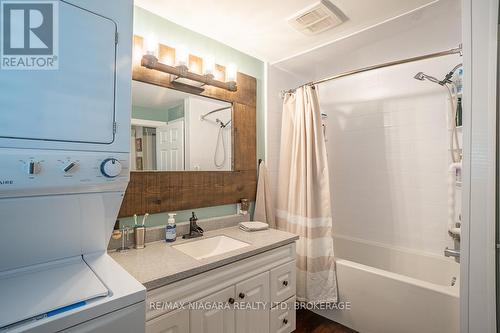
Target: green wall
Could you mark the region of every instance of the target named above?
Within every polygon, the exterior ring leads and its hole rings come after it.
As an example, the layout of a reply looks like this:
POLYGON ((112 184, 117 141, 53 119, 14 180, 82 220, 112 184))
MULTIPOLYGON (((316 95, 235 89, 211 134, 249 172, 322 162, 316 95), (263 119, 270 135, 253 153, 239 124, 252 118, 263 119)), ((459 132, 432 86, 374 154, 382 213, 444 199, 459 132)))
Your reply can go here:
MULTIPOLYGON (((191 212, 194 211, 199 219, 204 219, 228 215, 232 215, 237 213, 236 205, 222 205, 224 206, 219 206, 204 208, 198 208, 190 210, 178 211, 174 212, 178 215, 175 218, 177 222, 183 222, 188 221, 191 216, 191 212)), ((166 225, 168 217, 168 213, 161 213, 157 214, 153 214, 148 217, 146 224, 148 227, 166 225)), ((134 222, 133 217, 129 217, 127 218, 120 218, 120 225, 134 226, 134 222)), ((137 219, 142 222, 142 215, 137 219)))
POLYGON ((184 117, 185 110, 184 109, 184 104, 181 104, 174 107, 168 109, 167 114, 168 112, 168 121, 172 121, 184 117))
POLYGON ((132 105, 132 118, 166 122, 168 121, 168 111, 156 109, 153 109, 142 107, 132 105))
POLYGON ((158 109, 147 108, 134 105, 132 105, 132 118, 149 120, 166 122, 178 119, 184 117, 184 106, 185 105, 181 104, 170 108, 166 110, 158 109))
MULTIPOLYGON (((264 62, 196 32, 189 30, 141 8, 135 6, 134 17, 134 34, 144 37, 154 36, 160 43, 174 47, 178 45, 185 45, 191 53, 202 57, 208 55, 212 55, 218 64, 225 65, 231 63, 235 63, 238 68, 238 71, 257 78, 257 159, 261 158, 264 159, 265 153, 265 126, 265 66, 264 62)), ((200 219, 235 214, 236 212, 236 205, 227 205, 205 208, 199 208, 193 209, 197 214, 200 219)), ((166 224, 168 216, 166 213, 150 215, 148 225, 150 226, 166 224)), ((177 222, 188 221, 191 210, 178 212, 177 222)), ((124 224, 128 225, 133 224, 132 218, 120 219, 124 224)))

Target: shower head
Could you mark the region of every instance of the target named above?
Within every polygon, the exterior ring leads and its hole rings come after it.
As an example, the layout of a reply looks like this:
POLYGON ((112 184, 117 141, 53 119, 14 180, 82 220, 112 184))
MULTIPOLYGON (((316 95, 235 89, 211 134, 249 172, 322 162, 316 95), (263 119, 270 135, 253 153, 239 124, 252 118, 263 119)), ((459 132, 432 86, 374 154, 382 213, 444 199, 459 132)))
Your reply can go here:
POLYGON ((416 79, 422 81, 426 80, 426 79, 430 81, 441 85, 444 86, 445 84, 452 83, 451 79, 456 71, 457 70, 464 65, 461 63, 457 65, 447 74, 446 75, 443 80, 439 80, 436 78, 432 76, 426 74, 422 72, 418 72, 414 77, 416 79))
POLYGON ((221 120, 218 117, 216 120, 216 124, 217 123, 219 124, 221 128, 225 128, 227 126, 231 123, 231 119, 225 123, 221 120))
POLYGON ((414 77, 416 79, 421 81, 428 80, 432 82, 437 83, 443 86, 444 82, 440 81, 436 78, 432 76, 426 74, 422 72, 418 72, 414 77))
POLYGON ((413 77, 416 79, 422 81, 425 79, 425 74, 423 72, 419 72, 413 77))

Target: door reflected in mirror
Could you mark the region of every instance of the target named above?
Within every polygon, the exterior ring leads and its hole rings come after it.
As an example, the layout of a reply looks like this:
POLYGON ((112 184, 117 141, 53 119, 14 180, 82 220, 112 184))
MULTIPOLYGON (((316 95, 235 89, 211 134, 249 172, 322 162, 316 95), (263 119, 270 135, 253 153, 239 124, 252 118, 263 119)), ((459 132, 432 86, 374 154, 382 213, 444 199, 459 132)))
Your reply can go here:
POLYGON ((232 104, 230 103, 136 81, 132 81, 132 97, 131 158, 131 171, 232 171, 232 104))

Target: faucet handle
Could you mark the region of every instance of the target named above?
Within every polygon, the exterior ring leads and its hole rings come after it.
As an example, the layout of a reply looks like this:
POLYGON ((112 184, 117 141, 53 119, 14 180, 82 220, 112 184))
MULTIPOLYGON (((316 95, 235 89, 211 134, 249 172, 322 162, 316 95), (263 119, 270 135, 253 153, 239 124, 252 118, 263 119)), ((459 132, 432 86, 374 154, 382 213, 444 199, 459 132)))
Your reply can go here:
POLYGON ((455 249, 451 249, 448 247, 446 247, 444 251, 444 253, 445 257, 449 257, 460 258, 460 250, 455 249))
POLYGON ((121 229, 122 236, 123 238, 127 238, 128 241, 129 229, 131 229, 127 226, 123 226, 121 229))

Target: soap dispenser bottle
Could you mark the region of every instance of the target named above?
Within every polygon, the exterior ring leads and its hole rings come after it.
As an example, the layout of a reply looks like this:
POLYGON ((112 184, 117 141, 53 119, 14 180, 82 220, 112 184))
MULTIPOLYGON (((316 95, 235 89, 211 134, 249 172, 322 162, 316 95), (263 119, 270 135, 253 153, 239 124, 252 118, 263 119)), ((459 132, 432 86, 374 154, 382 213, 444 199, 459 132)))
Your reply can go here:
POLYGON ((167 223, 166 230, 165 238, 166 242, 174 242, 176 239, 176 225, 175 218, 176 214, 174 213, 169 213, 169 218, 167 223))

